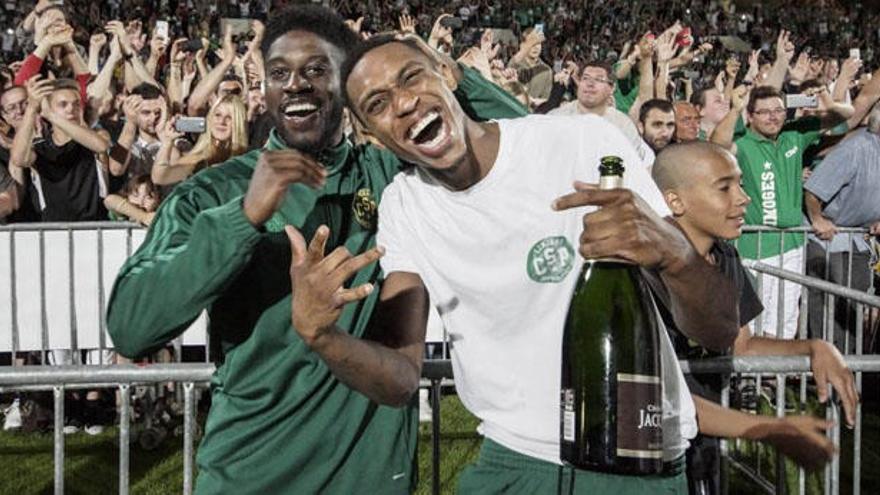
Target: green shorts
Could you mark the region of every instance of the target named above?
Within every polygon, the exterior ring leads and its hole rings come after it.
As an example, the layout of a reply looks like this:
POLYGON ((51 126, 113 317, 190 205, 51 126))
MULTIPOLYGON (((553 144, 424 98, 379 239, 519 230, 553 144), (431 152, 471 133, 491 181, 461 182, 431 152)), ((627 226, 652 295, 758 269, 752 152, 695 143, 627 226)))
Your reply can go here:
POLYGON ((478 460, 464 471, 459 479, 458 494, 478 494, 533 495, 537 494, 592 495, 602 494, 625 495, 660 494, 687 494, 687 482, 684 470, 684 456, 668 464, 665 474, 650 476, 625 476, 581 470, 559 465, 517 453, 488 439, 484 439, 478 460))

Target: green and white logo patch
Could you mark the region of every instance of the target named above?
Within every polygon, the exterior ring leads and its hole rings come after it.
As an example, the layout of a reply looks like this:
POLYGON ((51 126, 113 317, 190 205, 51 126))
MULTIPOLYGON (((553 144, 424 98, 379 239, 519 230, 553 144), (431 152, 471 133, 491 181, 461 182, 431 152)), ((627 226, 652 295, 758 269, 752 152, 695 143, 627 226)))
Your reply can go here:
POLYGON ((541 283, 557 283, 563 280, 572 268, 575 256, 574 250, 566 238, 562 236, 552 236, 539 241, 529 250, 527 262, 527 273, 532 280, 541 283))

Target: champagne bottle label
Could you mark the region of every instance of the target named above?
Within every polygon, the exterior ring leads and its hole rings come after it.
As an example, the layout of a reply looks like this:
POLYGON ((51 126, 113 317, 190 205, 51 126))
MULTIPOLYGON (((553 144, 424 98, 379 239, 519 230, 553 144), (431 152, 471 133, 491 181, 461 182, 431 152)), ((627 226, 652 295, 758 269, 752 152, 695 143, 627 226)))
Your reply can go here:
POLYGON ((575 423, 576 419, 574 403, 575 405, 575 394, 574 390, 569 388, 561 390, 561 411, 562 433, 562 440, 568 442, 574 442, 576 438, 576 430, 575 423))
POLYGON ((606 175, 600 177, 599 188, 603 190, 612 189, 623 188, 623 181, 621 176, 615 175, 606 175))
POLYGON ((659 376, 649 375, 617 373, 617 455, 621 457, 648 459, 661 459, 663 454, 662 423, 662 404, 656 402, 656 398, 660 396, 661 380, 659 376))

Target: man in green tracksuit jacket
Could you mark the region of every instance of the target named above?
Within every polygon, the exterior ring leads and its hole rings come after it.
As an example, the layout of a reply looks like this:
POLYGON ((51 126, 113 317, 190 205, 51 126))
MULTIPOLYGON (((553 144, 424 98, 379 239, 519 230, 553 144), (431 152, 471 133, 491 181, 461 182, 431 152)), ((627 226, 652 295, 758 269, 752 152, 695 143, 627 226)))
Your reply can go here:
MULTIPOLYGON (((409 312, 399 309, 428 304, 425 293, 372 289, 381 280, 375 245, 377 201, 402 164, 390 153, 371 146, 353 146, 343 137, 339 67, 358 40, 337 15, 322 7, 300 6, 277 15, 269 23, 262 48, 266 69, 266 101, 276 126, 264 147, 202 172, 179 186, 161 207, 143 246, 124 264, 114 287, 106 319, 116 350, 131 357, 147 354, 178 335, 205 309, 209 310, 211 346, 219 349, 218 368, 212 380, 212 406, 198 453, 197 493, 408 493, 415 488, 417 413, 410 398, 419 385, 423 335, 396 335, 387 328, 411 328, 424 334, 424 324, 407 321, 409 312), (283 226, 292 225, 328 254, 317 274, 291 268, 290 243, 283 226), (316 338, 315 325, 336 325, 316 338), (297 276, 297 297, 291 302, 292 278, 297 276)), ((459 71, 458 98, 474 117, 503 118, 525 115, 522 107, 504 92, 467 69, 459 71)))

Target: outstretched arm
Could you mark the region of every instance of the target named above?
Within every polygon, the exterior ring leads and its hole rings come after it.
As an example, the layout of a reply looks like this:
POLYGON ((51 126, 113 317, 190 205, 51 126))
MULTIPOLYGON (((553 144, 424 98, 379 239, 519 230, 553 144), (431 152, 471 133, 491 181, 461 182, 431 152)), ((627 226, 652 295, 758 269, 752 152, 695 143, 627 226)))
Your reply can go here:
POLYGON ((643 267, 656 293, 667 299, 663 302, 672 315, 677 327, 686 335, 705 347, 719 351, 728 349, 733 345, 739 328, 736 290, 732 281, 702 258, 673 221, 661 218, 638 194, 627 189, 601 190, 592 185, 576 182, 576 192, 558 198, 554 204, 556 211, 581 206, 600 206, 599 210, 583 215, 584 229, 580 239, 580 254, 587 259, 598 259, 610 257, 622 258, 643 267))
POLYGON ((825 403, 828 398, 827 384, 831 384, 840 397, 846 416, 847 423, 852 427, 855 423, 856 407, 859 399, 853 374, 848 368, 840 352, 832 345, 827 342, 817 339, 803 340, 784 340, 765 337, 753 337, 747 327, 742 327, 734 345, 734 355, 741 356, 752 356, 759 355, 772 356, 795 355, 810 356, 811 367, 817 386, 817 392, 820 402, 825 403))
POLYGON ((836 451, 834 444, 822 433, 833 425, 830 422, 806 415, 790 416, 780 418, 750 414, 725 408, 696 395, 692 395, 696 409, 700 432, 706 435, 728 438, 739 438, 762 441, 771 445, 800 465, 810 470, 819 469, 831 459, 836 451))

